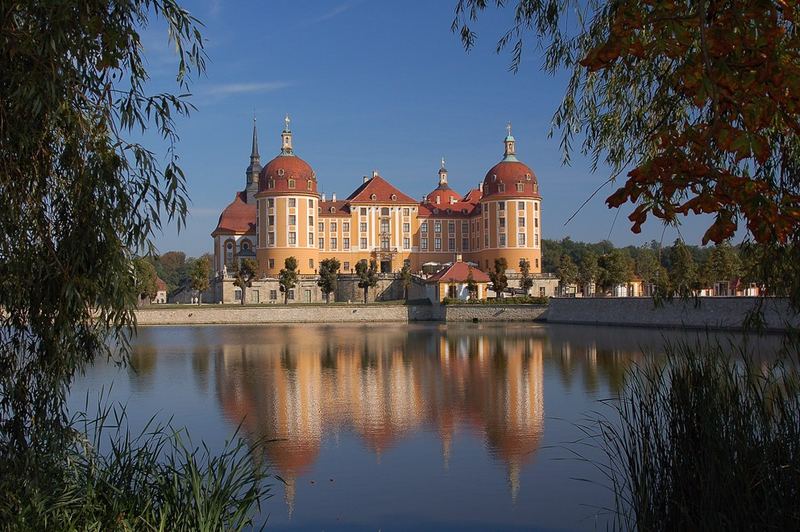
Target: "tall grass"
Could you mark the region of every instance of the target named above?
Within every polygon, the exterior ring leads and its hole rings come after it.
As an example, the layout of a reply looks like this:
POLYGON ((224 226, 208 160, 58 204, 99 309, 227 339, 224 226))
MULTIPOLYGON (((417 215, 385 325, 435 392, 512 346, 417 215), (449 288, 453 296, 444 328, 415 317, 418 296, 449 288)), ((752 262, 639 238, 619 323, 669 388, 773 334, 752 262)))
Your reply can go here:
POLYGON ((617 527, 626 529, 653 530, 700 530, 723 529, 752 530, 787 530, 800 528, 800 383, 795 362, 789 357, 760 363, 743 349, 706 343, 693 345, 668 345, 666 364, 651 363, 633 370, 619 400, 614 403, 615 415, 602 421, 600 433, 604 448, 610 459, 609 475, 616 497, 617 527))
POLYGON ((256 453, 260 445, 250 446, 235 434, 221 452, 212 452, 204 445, 195 447, 184 431, 174 429, 170 423, 159 423, 152 419, 139 433, 131 434, 125 407, 103 407, 93 418, 81 413, 71 421, 75 431, 73 443, 61 453, 46 457, 32 454, 0 462, 0 527, 7 530, 182 530, 190 531, 240 530, 252 526, 263 501, 270 496, 270 490, 256 453))

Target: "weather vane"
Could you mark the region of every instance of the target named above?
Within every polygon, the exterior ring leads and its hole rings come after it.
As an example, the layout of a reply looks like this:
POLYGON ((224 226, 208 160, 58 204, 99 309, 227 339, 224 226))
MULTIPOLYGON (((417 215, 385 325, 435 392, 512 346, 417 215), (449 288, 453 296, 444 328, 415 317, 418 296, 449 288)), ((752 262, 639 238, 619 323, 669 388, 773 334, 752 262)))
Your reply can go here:
POLYGON ((290 120, 289 114, 287 112, 285 119, 285 127, 287 131, 289 130, 290 120))
POLYGON ((441 159, 441 168, 445 168, 445 160, 444 155, 441 159))
POLYGON ((512 126, 510 120, 507 124, 506 128, 507 130, 508 136, 511 136, 512 126))

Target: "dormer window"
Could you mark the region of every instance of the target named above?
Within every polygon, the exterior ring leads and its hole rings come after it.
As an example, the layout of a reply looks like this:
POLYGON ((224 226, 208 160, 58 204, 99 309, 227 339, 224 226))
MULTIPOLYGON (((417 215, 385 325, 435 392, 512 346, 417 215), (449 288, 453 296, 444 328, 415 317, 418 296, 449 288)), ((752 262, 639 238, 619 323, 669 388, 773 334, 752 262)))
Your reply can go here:
POLYGON ((391 196, 391 200, 396 202, 397 198, 396 194, 392 194, 391 196))
POLYGON ((526 176, 525 176, 527 181, 530 181, 531 179, 531 174, 526 174, 526 176))
POLYGON ((524 190, 524 184, 522 183, 518 183, 516 184, 517 192, 523 192, 524 190))
POLYGON ((493 182, 497 181, 497 177, 496 174, 493 174, 492 176, 492 180, 493 182))
POLYGON ((447 210, 446 208, 446 213, 449 214, 453 213, 452 212, 452 211, 449 207, 447 210))
POLYGON ((374 201, 374 200, 378 199, 377 198, 376 194, 372 193, 374 194, 371 194, 370 199, 374 201))
POLYGON ((283 168, 279 168, 277 171, 278 176, 284 176, 284 172, 285 173, 283 168))
POLYGON ((274 179, 270 178, 268 181, 268 189, 272 189, 276 186, 275 185, 274 179))
POLYGON ((313 182, 310 180, 308 180, 307 183, 307 190, 311 191, 313 186, 313 182))
POLYGON ((331 206, 333 207, 329 207, 331 208, 329 209, 330 213, 335 213, 335 207, 331 206))
POLYGON ((288 188, 291 189, 295 189, 295 187, 296 183, 294 179, 289 179, 288 182, 288 188))
POLYGON ((505 190, 505 188, 504 183, 499 183, 498 186, 498 192, 504 192, 505 190))
POLYGON ((321 207, 318 207, 318 213, 321 213, 321 207))

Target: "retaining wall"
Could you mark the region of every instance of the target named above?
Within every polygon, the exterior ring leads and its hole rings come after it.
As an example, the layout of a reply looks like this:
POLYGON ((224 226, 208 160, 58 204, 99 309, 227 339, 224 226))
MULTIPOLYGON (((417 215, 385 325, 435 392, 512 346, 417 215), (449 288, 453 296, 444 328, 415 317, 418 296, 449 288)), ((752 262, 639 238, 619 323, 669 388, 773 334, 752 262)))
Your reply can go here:
POLYGON ((499 305, 481 305, 477 304, 461 305, 444 305, 440 307, 440 320, 448 322, 497 321, 510 322, 531 321, 540 320, 547 309, 547 305, 524 305, 520 304, 503 306, 499 305))
POLYGON ((787 299, 781 298, 769 298, 764 300, 748 297, 705 297, 687 300, 664 301, 663 305, 656 307, 652 298, 551 298, 544 318, 547 322, 604 325, 681 328, 741 329, 748 314, 761 302, 767 330, 784 330, 789 323, 796 327, 800 325, 800 318, 791 311, 787 299))

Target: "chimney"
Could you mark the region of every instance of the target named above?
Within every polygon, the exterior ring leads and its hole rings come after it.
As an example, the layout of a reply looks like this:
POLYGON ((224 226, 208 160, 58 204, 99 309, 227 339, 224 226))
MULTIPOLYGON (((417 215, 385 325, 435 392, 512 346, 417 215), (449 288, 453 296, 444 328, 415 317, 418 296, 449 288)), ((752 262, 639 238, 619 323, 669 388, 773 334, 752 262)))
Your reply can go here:
POLYGON ((321 197, 321 201, 325 202, 326 200, 326 194, 324 193, 322 193, 321 197))
POLYGON ((363 183, 367 183, 368 182, 370 178, 369 177, 365 175, 364 177, 363 175, 363 183))
POLYGON ((462 262, 462 254, 456 254, 456 262, 462 262))
POLYGON ((440 196, 437 195, 436 198, 436 203, 437 205, 440 204, 440 196))
POLYGON ((478 187, 481 193, 483 193, 483 183, 482 181, 480 182, 478 187))
POLYGON ((336 200, 336 193, 333 193, 332 196, 332 201, 335 202, 336 200))
POLYGON ((372 175, 373 178, 378 176, 379 175, 377 170, 373 170, 372 175))

